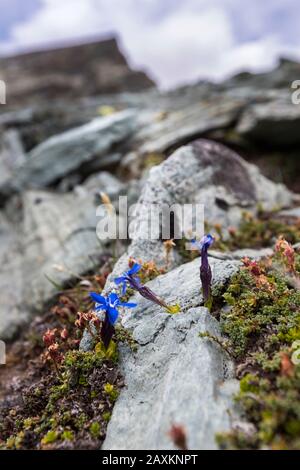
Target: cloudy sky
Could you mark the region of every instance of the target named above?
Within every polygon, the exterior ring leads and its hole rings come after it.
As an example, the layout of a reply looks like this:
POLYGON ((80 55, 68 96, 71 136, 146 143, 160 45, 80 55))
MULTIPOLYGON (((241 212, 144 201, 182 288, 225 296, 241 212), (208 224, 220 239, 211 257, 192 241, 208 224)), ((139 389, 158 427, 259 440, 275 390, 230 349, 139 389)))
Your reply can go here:
POLYGON ((105 37, 117 32, 121 47, 132 66, 146 68, 163 89, 204 78, 219 80, 238 71, 246 69, 257 71, 269 69, 275 64, 279 56, 284 55, 300 59, 300 9, 299 0, 118 0, 0 0, 0 54, 5 55, 24 50, 40 48, 69 41, 87 40, 92 37, 105 37))

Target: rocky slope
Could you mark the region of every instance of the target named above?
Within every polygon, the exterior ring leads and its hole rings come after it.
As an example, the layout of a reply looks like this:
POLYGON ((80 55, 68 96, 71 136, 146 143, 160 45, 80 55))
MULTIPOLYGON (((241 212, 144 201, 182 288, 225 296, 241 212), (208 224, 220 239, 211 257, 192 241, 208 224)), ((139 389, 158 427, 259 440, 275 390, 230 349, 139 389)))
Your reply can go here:
MULTIPOLYGON (((50 103, 39 100, 46 92, 31 80, 32 94, 26 95, 19 83, 12 83, 11 103, 24 97, 22 107, 10 106, 0 108, 0 264, 0 340, 10 340, 67 286, 72 286, 87 273, 96 273, 107 254, 113 255, 116 262, 103 290, 107 293, 116 288, 112 280, 127 267, 129 257, 155 262, 159 267, 166 263, 162 237, 155 241, 133 240, 130 244, 99 241, 96 235, 96 208, 101 202, 101 193, 105 193, 117 209, 118 195, 127 195, 130 203, 204 203, 206 222, 220 238, 220 229, 227 231, 244 223, 244 211, 256 218, 263 209, 285 223, 298 225, 299 207, 299 135, 300 107, 292 104, 290 86, 299 71, 299 65, 283 60, 274 73, 255 76, 244 74, 220 84, 200 83, 165 93, 159 92, 146 77, 130 72, 114 42, 108 42, 83 47, 84 53, 67 71, 66 65, 60 76, 47 78, 49 95, 59 99, 50 103), (92 73, 100 79, 86 88, 85 81, 92 73), (77 78, 73 67, 86 71, 77 78)), ((122 325, 131 331, 138 347, 136 353, 125 346, 120 347, 121 367, 125 383, 115 406, 103 448, 173 448, 167 433, 173 422, 185 423, 189 448, 216 448, 215 433, 230 429, 233 410, 232 395, 236 388, 232 361, 219 345, 198 337, 205 330, 219 337, 218 306, 214 318, 203 305, 198 274, 199 260, 188 261, 178 246, 173 252, 166 273, 151 281, 150 286, 162 297, 181 305, 181 313, 171 317, 142 299, 136 311, 122 316, 122 325)), ((259 258, 267 253, 256 243, 240 243, 235 239, 234 248, 255 247, 253 251, 212 252, 213 286, 217 297, 225 289, 232 275, 239 270, 241 257, 259 258)), ((47 64, 62 64, 73 50, 60 50, 3 60, 2 71, 8 78, 14 66, 25 67, 29 77, 45 69, 47 64)), ((264 247, 270 247, 283 226, 272 223, 272 230, 262 230, 258 237, 264 247)), ((141 211, 135 215, 135 225, 142 234, 146 226, 145 214, 141 211)), ((91 349, 91 336, 86 332, 81 343, 83 350, 91 349)))

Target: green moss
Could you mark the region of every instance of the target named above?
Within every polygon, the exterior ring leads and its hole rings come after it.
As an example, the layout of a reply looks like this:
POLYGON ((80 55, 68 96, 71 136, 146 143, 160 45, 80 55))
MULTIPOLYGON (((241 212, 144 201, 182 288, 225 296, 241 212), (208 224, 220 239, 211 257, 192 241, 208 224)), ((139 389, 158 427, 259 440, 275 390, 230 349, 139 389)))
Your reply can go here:
POLYGON ((282 236, 290 243, 295 244, 300 238, 300 222, 293 219, 288 223, 277 215, 276 211, 266 212, 261 209, 259 209, 256 217, 247 212, 243 213, 241 222, 238 228, 232 228, 225 232, 219 225, 207 227, 207 231, 217 232, 217 239, 213 247, 222 251, 246 248, 254 248, 269 247, 274 239, 282 236))
POLYGON ((95 439, 102 439, 105 434, 106 425, 110 418, 110 411, 118 395, 118 388, 119 382, 114 383, 104 382, 108 370, 114 368, 114 362, 104 357, 102 352, 86 352, 73 350, 67 352, 61 367, 63 382, 53 385, 45 392, 45 387, 41 388, 38 394, 33 389, 32 394, 26 395, 26 413, 34 412, 34 405, 38 399, 39 406, 44 406, 40 416, 32 415, 28 416, 23 419, 16 419, 15 429, 18 423, 18 432, 7 439, 4 448, 16 449, 27 448, 31 441, 27 444, 25 439, 29 439, 27 433, 30 432, 30 440, 37 441, 37 448, 43 448, 51 445, 51 449, 64 441, 74 442, 84 432, 88 433, 95 439), (91 406, 95 406, 95 413, 98 408, 99 420, 95 420, 96 414, 89 416, 91 406), (74 407, 75 402, 80 395, 82 395, 81 401, 74 407), (87 405, 88 413, 82 411, 77 413, 87 405), (96 378, 91 380, 92 376, 96 378))
POLYGON ((61 436, 62 440, 73 441, 74 439, 74 434, 73 432, 69 430, 65 430, 65 432, 64 430, 61 436))
POLYGON ((46 435, 42 438, 41 442, 43 446, 44 445, 50 444, 54 442, 58 439, 59 436, 57 432, 53 430, 51 430, 46 433, 46 435))
POLYGON ((103 362, 103 356, 92 351, 86 351, 88 352, 77 350, 72 351, 68 351, 66 355, 64 361, 64 365, 67 371, 71 370, 75 370, 83 372, 88 372, 95 367, 100 367, 103 362))
MULTIPOLYGON (((248 434, 238 430, 216 436, 221 448, 261 448, 268 447, 274 449, 300 449, 300 364, 293 360, 293 354, 300 338, 300 290, 292 286, 291 277, 283 267, 279 268, 277 258, 273 257, 244 267, 234 276, 223 297, 230 307, 222 310, 220 321, 222 332, 228 337, 228 349, 237 361, 240 381, 240 392, 235 398, 244 413, 247 420, 253 424, 254 432, 248 434)), ((297 264, 300 256, 295 253, 297 264)), ((299 277, 299 272, 293 274, 299 277)))
POLYGON ((137 349, 138 344, 137 343, 134 339, 131 332, 123 327, 120 323, 115 326, 115 337, 118 343, 119 342, 124 343, 128 345, 129 346, 131 350, 135 352, 137 349))
POLYGON ((240 389, 243 393, 244 392, 258 393, 259 389, 259 381, 257 377, 251 374, 248 374, 244 376, 240 382, 240 389))
POLYGON ((221 331, 230 338, 233 354, 238 357, 243 356, 260 337, 264 336, 264 352, 273 351, 275 346, 276 342, 285 343, 289 345, 295 340, 300 338, 300 291, 289 287, 287 278, 276 272, 271 270, 262 275, 266 287, 256 285, 256 278, 244 269, 233 277, 232 282, 223 296, 232 307, 228 313, 223 312, 221 316, 221 331))
POLYGON ((109 422, 111 417, 111 413, 109 412, 104 412, 102 415, 102 417, 105 422, 109 422))
POLYGON ((166 157, 165 156, 164 154, 160 153, 156 153, 152 152, 154 153, 149 153, 144 156, 143 161, 143 168, 145 169, 149 169, 153 167, 154 166, 158 165, 164 161, 166 157))

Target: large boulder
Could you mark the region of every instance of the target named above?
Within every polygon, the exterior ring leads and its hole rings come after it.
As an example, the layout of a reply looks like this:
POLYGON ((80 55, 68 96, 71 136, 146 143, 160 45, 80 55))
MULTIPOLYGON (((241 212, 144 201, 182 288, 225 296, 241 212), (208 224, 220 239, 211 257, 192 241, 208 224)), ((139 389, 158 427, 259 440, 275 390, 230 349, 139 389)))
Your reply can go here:
MULTIPOLYGON (((246 162, 236 153, 222 145, 205 139, 199 139, 188 145, 179 148, 166 160, 161 164, 152 168, 139 198, 139 205, 131 222, 136 229, 132 234, 133 238, 127 253, 116 263, 114 274, 124 271, 128 264, 128 257, 146 260, 154 260, 159 264, 165 262, 162 237, 153 240, 148 237, 149 227, 148 212, 143 209, 155 204, 158 206, 178 204, 203 204, 205 220, 209 224, 220 224, 225 228, 231 226, 238 226, 245 210, 255 214, 261 205, 269 209, 290 206, 294 198, 293 194, 282 185, 273 183, 262 175, 257 167, 246 162)), ((180 257, 174 255, 173 266, 181 263, 180 257)), ((161 226, 162 233, 164 221, 161 226)))

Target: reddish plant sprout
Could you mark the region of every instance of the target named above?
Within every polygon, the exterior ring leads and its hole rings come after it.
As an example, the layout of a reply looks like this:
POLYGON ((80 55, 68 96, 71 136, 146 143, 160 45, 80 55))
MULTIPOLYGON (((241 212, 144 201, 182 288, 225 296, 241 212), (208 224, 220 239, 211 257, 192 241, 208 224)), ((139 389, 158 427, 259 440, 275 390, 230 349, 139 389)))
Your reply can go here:
POLYGON ((63 341, 66 341, 69 335, 67 328, 65 328, 60 332, 60 336, 63 341))
POLYGON ((246 257, 242 259, 242 261, 245 267, 249 272, 255 276, 259 276, 262 274, 262 270, 260 266, 257 261, 250 260, 248 257, 246 257))
POLYGON ((58 333, 56 328, 51 330, 49 328, 43 336, 43 341, 47 349, 46 355, 46 359, 51 359, 53 363, 58 377, 61 379, 61 375, 59 371, 58 365, 62 362, 63 358, 63 354, 61 353, 59 349, 59 345, 56 340, 57 334, 58 333))
POLYGON ((237 233, 237 229, 234 227, 229 227, 228 230, 229 235, 233 238, 235 237, 237 233))
POLYGON ((187 443, 186 432, 185 428, 181 425, 175 424, 174 423, 168 433, 168 435, 176 447, 182 450, 188 450, 187 443))
POLYGON ((68 321, 72 321, 74 317, 75 314, 76 316, 77 309, 76 304, 70 298, 65 295, 61 295, 59 298, 59 304, 54 306, 51 310, 53 314, 57 315, 59 317, 64 320, 68 321))
POLYGON ((47 348, 51 345, 56 341, 57 328, 53 328, 55 329, 48 329, 43 336, 43 341, 45 345, 47 348))
POLYGON ((98 333, 99 331, 101 323, 101 322, 96 313, 92 311, 84 313, 82 312, 77 312, 77 318, 75 322, 75 326, 81 330, 82 330, 86 328, 89 332, 91 336, 95 338, 95 334, 91 327, 92 324, 95 328, 98 333))
POLYGON ((280 237, 277 241, 275 247, 275 252, 278 253, 282 262, 286 268, 287 271, 294 275, 296 274, 296 270, 295 253, 294 248, 282 237, 280 237))
POLYGON ((289 355, 287 353, 283 352, 281 354, 281 375, 288 377, 289 377, 293 376, 294 372, 294 365, 290 359, 289 355))
POLYGON ((241 260, 243 261, 244 267, 253 277, 255 281, 256 287, 259 289, 264 289, 264 290, 269 292, 273 292, 274 288, 269 281, 265 273, 265 270, 260 263, 254 260, 250 260, 247 256, 241 260))
POLYGON ((70 349, 78 349, 78 348, 80 344, 80 339, 70 339, 69 342, 70 349))
POLYGON ((75 326, 79 329, 82 330, 85 328, 86 323, 85 314, 82 312, 77 312, 77 318, 75 322, 75 326))
POLYGON ((59 344, 56 342, 52 344, 47 348, 48 353, 50 357, 56 364, 61 363, 63 359, 63 355, 60 351, 59 348, 59 344))
POLYGON ((176 245, 173 239, 170 239, 163 242, 165 254, 166 266, 168 267, 170 263, 171 258, 171 254, 173 250, 173 249, 176 245))

